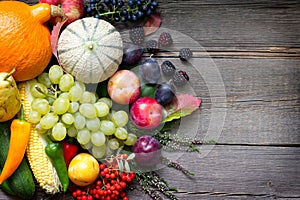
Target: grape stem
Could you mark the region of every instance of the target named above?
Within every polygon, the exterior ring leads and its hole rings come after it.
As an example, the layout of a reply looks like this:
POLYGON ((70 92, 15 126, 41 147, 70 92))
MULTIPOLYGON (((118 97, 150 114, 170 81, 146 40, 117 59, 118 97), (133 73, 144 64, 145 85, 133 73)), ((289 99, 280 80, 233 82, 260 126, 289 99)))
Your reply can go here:
POLYGON ((51 95, 42 91, 42 89, 38 86, 36 85, 34 86, 37 91, 42 94, 46 95, 46 96, 51 98, 56 99, 57 97, 53 95, 51 95))
MULTIPOLYGON (((99 15, 100 16, 106 16, 107 18, 107 15, 114 14, 119 14, 117 15, 121 16, 121 11, 117 10, 118 8, 119 7, 115 6, 113 7, 113 11, 110 11, 103 13, 102 14, 98 8, 97 6, 96 8, 97 12, 99 15)), ((138 6, 136 6, 136 7, 132 9, 132 8, 129 7, 128 9, 128 13, 132 13, 139 10, 138 6)), ((146 2, 145 6, 146 4, 146 6, 150 4, 150 2, 146 2)))

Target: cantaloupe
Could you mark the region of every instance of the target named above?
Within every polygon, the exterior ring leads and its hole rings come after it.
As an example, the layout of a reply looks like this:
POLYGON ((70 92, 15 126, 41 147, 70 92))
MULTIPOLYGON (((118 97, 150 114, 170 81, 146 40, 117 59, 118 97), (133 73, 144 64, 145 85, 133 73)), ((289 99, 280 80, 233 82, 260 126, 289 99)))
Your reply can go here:
POLYGON ((104 20, 93 18, 84 18, 75 21, 67 26, 62 32, 59 38, 57 47, 59 60, 62 67, 69 73, 75 77, 75 79, 86 83, 96 83, 101 82, 109 78, 117 71, 123 56, 123 42, 120 34, 113 25, 104 20))

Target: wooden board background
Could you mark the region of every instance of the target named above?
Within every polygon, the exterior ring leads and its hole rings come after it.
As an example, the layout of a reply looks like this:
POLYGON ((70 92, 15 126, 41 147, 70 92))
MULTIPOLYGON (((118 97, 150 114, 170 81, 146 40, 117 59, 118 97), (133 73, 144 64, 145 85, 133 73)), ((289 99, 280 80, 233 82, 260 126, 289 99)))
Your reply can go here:
MULTIPOLYGON (((201 49, 194 48, 194 59, 196 63, 213 62, 221 75, 227 97, 215 102, 218 98, 210 93, 205 82, 196 70, 182 65, 191 75, 191 84, 197 96, 203 98, 202 108, 189 118, 198 127, 195 136, 201 138, 207 134, 209 124, 215 125, 211 121, 212 113, 226 117, 216 143, 207 154, 183 153, 178 160, 188 168, 195 172, 196 176, 191 179, 175 170, 167 168, 159 170, 160 174, 179 190, 176 194, 182 199, 300 199, 300 31, 300 1, 294 0, 281 1, 277 0, 261 0, 247 1, 229 0, 225 1, 209 0, 198 1, 186 0, 167 0, 159 1, 163 20, 162 27, 177 31, 190 37, 201 45, 201 49)), ((159 61, 167 59, 179 63, 176 52, 163 52, 157 55, 159 61)), ((140 191, 135 190, 130 192, 130 199, 150 199, 140 191)), ((1 192, 0 199, 14 199, 1 192)), ((36 1, 28 0, 29 4, 36 1)))

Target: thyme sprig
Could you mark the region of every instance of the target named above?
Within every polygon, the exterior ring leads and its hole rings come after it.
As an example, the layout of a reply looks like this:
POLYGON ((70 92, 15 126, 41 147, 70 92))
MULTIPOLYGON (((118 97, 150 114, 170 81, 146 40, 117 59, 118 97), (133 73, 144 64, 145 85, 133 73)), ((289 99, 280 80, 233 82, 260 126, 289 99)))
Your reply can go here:
POLYGON ((140 172, 136 173, 136 179, 141 186, 142 188, 152 199, 157 200, 161 200, 164 198, 160 195, 162 194, 172 200, 178 200, 177 196, 172 193, 172 191, 176 191, 178 190, 174 187, 170 187, 167 181, 154 171, 149 171, 151 172, 140 172))
POLYGON ((159 141, 165 150, 170 150, 168 151, 175 150, 190 152, 200 152, 200 148, 197 146, 201 145, 206 144, 211 144, 215 142, 213 140, 207 141, 203 140, 199 140, 185 136, 164 131, 158 131, 152 136, 155 138, 159 141))
POLYGON ((189 176, 194 176, 195 174, 181 165, 179 162, 173 160, 167 159, 169 158, 164 157, 162 160, 163 163, 169 167, 175 168, 176 169, 180 171, 189 176))

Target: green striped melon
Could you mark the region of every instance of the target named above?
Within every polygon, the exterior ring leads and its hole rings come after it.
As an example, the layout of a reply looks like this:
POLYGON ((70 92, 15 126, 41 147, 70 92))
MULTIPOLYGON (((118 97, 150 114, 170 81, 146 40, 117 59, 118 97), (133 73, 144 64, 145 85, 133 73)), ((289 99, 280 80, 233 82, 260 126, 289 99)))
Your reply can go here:
POLYGON ((75 77, 75 79, 86 83, 96 83, 104 81, 113 75, 117 70, 122 60, 123 52, 123 42, 120 33, 107 21, 94 18, 82 18, 70 24, 64 29, 60 35, 57 46, 58 57, 61 65, 66 71, 75 77))

